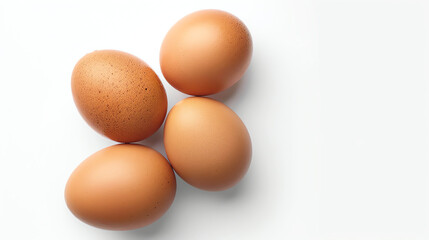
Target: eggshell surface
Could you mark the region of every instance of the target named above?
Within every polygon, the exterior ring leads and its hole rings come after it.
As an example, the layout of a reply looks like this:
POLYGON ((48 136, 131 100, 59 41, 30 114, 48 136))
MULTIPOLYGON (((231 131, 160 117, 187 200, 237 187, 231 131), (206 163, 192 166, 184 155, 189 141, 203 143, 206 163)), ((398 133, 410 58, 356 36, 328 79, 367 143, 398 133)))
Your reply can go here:
POLYGON ((232 110, 222 103, 208 98, 197 97, 193 97, 182 100, 173 107, 167 117, 164 130, 164 141, 166 153, 169 160, 177 174, 188 183, 200 189, 215 191, 227 189, 235 185, 246 173, 250 163, 252 150, 250 136, 245 126, 241 120, 232 110))
POLYGON ((82 116, 91 127, 98 132, 115 141, 122 142, 133 142, 142 140, 150 136, 161 126, 166 114, 167 108, 167 99, 165 90, 157 75, 145 62, 134 56, 124 52, 112 50, 103 50, 99 51, 95 51, 84 56, 76 65, 73 71, 71 84, 74 101, 78 109, 82 116))
POLYGON ((113 230, 128 230, 142 227, 154 222, 164 214, 173 202, 176 191, 176 182, 174 173, 170 165, 160 153, 148 147, 130 144, 121 144, 105 148, 93 154, 80 164, 71 175, 66 185, 65 194, 66 203, 71 212, 82 221, 95 227, 113 230))
POLYGON ((218 10, 202 10, 188 15, 177 22, 169 31, 165 37, 161 47, 160 56, 160 61, 162 72, 167 81, 174 87, 180 91, 192 95, 207 95, 217 93, 230 87, 242 77, 250 62, 252 53, 252 39, 249 31, 242 21, 230 13, 218 10))

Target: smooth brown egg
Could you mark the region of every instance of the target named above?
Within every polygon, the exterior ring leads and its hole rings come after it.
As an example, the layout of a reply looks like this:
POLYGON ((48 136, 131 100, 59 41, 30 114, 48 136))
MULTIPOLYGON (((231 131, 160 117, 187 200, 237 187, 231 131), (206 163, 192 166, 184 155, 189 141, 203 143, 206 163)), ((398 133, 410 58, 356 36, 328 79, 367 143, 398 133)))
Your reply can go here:
POLYGON ((230 87, 242 77, 250 62, 252 53, 252 38, 247 28, 241 20, 229 13, 218 10, 202 10, 186 16, 177 22, 169 31, 163 41, 160 53, 160 61, 162 72, 167 81, 174 87, 180 91, 192 95, 207 95, 217 93, 230 87))
POLYGON ((115 141, 122 142, 133 142, 142 140, 153 134, 162 124, 166 114, 167 108, 167 99, 165 90, 157 75, 145 62, 134 56, 124 52, 112 50, 103 50, 101 51, 95 51, 84 56, 76 65, 73 71, 71 83, 74 100, 79 111, 88 124, 96 131, 115 141))
POLYGON ((214 191, 227 189, 235 185, 246 173, 250 163, 252 150, 250 136, 245 126, 241 120, 232 110, 222 103, 208 98, 196 97, 192 97, 183 100, 176 104, 169 113, 166 120, 164 131, 164 139, 165 149, 169 160, 177 174, 190 184, 201 189, 214 191))
POLYGON ((142 227, 152 223, 161 217, 167 210, 173 202, 176 191, 176 182, 174 172, 165 158, 158 152, 148 147, 130 144, 120 144, 103 149, 90 156, 77 167, 68 180, 65 191, 65 197, 67 205, 71 212, 82 221, 96 227, 113 230, 128 230, 142 227))

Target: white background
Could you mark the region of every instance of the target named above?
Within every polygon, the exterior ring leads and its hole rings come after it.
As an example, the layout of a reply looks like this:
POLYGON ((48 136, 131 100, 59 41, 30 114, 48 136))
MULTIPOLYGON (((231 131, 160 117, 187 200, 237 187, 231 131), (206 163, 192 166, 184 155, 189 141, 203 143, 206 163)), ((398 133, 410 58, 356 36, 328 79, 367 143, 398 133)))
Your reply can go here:
MULTIPOLYGON (((327 239, 429 239, 429 3, 423 0, 384 1, 380 0, 354 1, 218 1, 69 1, 0 1, 0 239, 122 239, 306 239, 310 240, 327 239), (169 108, 186 96, 173 89, 162 76, 159 65, 159 48, 166 33, 177 20, 189 13, 206 8, 215 8, 229 11, 243 20, 250 30, 254 41, 254 52, 251 65, 241 82, 230 89, 213 97, 226 103, 240 116, 248 128, 253 141, 253 159, 249 172, 239 185, 225 192, 207 192, 195 189, 179 179, 176 199, 169 211, 155 224, 136 231, 118 232, 96 229, 80 222, 67 209, 63 196, 64 186, 73 169, 89 155, 115 143, 94 132, 82 119, 73 103, 70 86, 71 73, 75 63, 85 54, 98 49, 116 49, 132 53, 147 62, 161 78, 168 93, 169 108)), ((164 154, 161 130, 143 142, 164 154)))

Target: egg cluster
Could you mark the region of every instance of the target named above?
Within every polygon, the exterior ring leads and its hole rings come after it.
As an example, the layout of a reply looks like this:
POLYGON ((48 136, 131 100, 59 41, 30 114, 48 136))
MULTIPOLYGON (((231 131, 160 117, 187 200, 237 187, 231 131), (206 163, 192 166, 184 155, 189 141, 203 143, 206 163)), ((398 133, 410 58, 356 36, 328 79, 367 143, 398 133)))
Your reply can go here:
POLYGON ((168 161, 159 153, 150 147, 131 143, 140 141, 154 134, 161 126, 167 113, 167 98, 165 90, 157 75, 145 62, 130 54, 114 50, 95 51, 86 55, 77 62, 72 74, 72 93, 77 108, 84 119, 95 131, 121 144, 108 147, 95 153, 82 162, 72 173, 66 185, 65 192, 66 203, 71 212, 82 221, 96 227, 114 230, 128 230, 143 227, 156 221, 168 210, 174 199, 176 191, 175 171, 184 181, 195 187, 205 190, 214 191, 225 190, 235 185, 246 173, 250 163, 252 151, 250 136, 243 122, 232 110, 222 103, 202 96, 217 93, 230 87, 241 78, 249 65, 252 53, 252 39, 246 26, 236 17, 226 12, 217 10, 202 10, 186 16, 177 22, 168 32, 161 46, 160 59, 161 70, 165 78, 173 87, 182 92, 194 96, 182 100, 173 107, 166 118, 164 128, 164 143, 168 161))

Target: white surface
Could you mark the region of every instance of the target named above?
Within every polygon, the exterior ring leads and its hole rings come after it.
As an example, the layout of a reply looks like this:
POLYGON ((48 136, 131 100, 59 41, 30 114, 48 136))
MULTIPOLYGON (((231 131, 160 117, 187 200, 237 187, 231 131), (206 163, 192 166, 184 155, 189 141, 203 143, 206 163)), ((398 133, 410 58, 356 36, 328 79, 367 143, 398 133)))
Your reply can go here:
MULTIPOLYGON (((71 1, 67 4, 56 1, 0 1, 0 162, 0 239, 217 239, 429 239, 429 6, 427 1, 369 1, 244 1, 117 1, 71 1), (252 137, 254 152, 252 165, 245 179, 233 189, 217 193, 205 192, 192 188, 179 179, 177 197, 167 214, 155 224, 137 231, 119 232, 100 230, 83 224, 68 211, 63 198, 64 185, 73 169, 90 154, 115 143, 95 133, 82 119, 73 104, 70 86, 71 71, 80 57, 96 49, 118 49, 134 54, 146 61, 162 79, 168 93, 169 108, 185 96, 172 88, 162 77, 158 61, 160 44, 167 31, 179 19, 190 12, 206 8, 217 8, 231 12, 243 20, 254 37, 254 53, 251 65, 241 82, 229 90, 213 97, 221 100, 237 112, 247 126, 252 137)), ((163 152, 162 132, 158 131, 154 136, 143 142, 163 152)))

